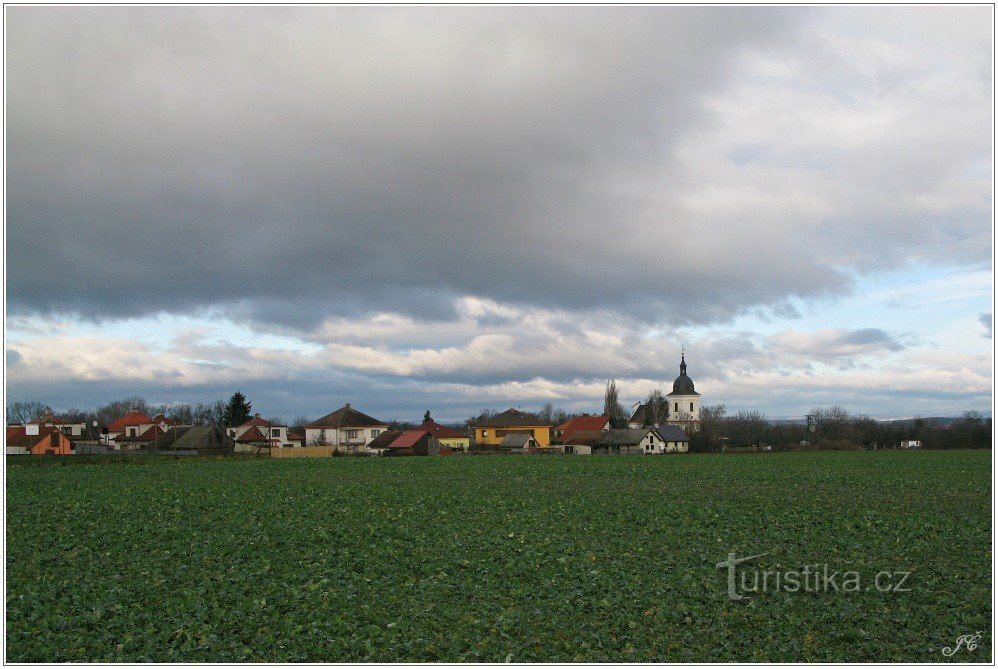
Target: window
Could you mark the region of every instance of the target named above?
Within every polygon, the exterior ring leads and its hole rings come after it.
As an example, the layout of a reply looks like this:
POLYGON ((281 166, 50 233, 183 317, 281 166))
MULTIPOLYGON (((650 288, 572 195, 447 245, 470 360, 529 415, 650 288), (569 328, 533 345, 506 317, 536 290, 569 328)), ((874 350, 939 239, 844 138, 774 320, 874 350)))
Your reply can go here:
POLYGON ((574 452, 574 446, 572 445, 566 445, 565 447, 565 451, 563 451, 567 454, 573 454, 574 452))
POLYGON ((62 433, 68 436, 72 434, 72 428, 68 426, 63 426, 61 429, 62 433))
POLYGON ((348 439, 353 439, 358 437, 359 435, 359 430, 355 429, 351 429, 353 430, 346 430, 346 435, 348 439))
POLYGON ((128 437, 132 437, 136 436, 136 433, 137 429, 135 428, 128 428, 128 437))
POLYGON ((690 402, 690 412, 692 413, 694 410, 694 403, 692 402, 690 402))
POLYGON ((57 448, 59 445, 59 435, 56 431, 50 434, 50 446, 57 448))
POLYGON ((678 412, 678 402, 675 402, 674 405, 674 410, 677 414, 678 412))
POLYGON ((380 429, 372 429, 371 432, 371 436, 373 437, 377 437, 380 433, 381 432, 380 429))
POLYGON ((278 437, 279 439, 280 433, 280 429, 278 428, 272 428, 271 431, 271 436, 274 437, 278 437))

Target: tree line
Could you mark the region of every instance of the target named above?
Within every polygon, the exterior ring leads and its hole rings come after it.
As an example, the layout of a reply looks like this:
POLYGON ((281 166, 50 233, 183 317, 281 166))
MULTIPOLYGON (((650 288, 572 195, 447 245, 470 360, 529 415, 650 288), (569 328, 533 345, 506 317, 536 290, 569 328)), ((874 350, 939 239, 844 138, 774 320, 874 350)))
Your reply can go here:
MULTIPOLYGON (((97 431, 132 411, 137 411, 152 417, 159 414, 184 426, 201 425, 238 426, 253 417, 252 404, 243 393, 237 391, 226 400, 216 400, 212 402, 166 404, 151 404, 145 398, 136 395, 109 402, 94 409, 71 408, 57 413, 59 417, 71 423, 85 423, 85 435, 90 437, 96 421, 97 431)), ((37 401, 16 401, 7 404, 7 423, 26 423, 43 415, 47 405, 37 401)), ((292 431, 303 432, 303 426, 310 421, 306 416, 299 416, 288 425, 292 431)), ((285 425, 284 419, 278 415, 265 418, 274 424, 285 425)))
POLYGON ((917 418, 909 420, 879 421, 865 415, 851 415, 840 406, 811 408, 810 422, 770 421, 761 412, 743 411, 728 416, 725 405, 701 407, 700 429, 690 435, 690 450, 696 452, 721 452, 726 446, 741 447, 769 447, 775 450, 873 450, 899 448, 902 441, 919 441, 924 449, 990 448, 992 443, 992 420, 975 411, 965 412, 960 418, 947 422, 917 418))

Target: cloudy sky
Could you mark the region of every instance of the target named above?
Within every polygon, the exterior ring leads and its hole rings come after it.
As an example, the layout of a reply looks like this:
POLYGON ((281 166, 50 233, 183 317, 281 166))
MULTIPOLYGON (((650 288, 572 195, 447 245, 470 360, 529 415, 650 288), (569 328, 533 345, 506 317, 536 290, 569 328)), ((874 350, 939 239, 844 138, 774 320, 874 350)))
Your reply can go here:
POLYGON ((136 393, 155 403, 210 401, 241 389, 264 415, 317 417, 347 402, 380 418, 462 419, 485 408, 534 410, 549 401, 568 410, 599 410, 606 379, 617 379, 626 405, 657 388, 671 390, 682 346, 703 402, 785 418, 833 404, 874 416, 955 415, 970 409, 990 412, 992 393, 993 7, 901 7, 378 8, 12 7, 6 8, 6 398, 82 409, 136 393))

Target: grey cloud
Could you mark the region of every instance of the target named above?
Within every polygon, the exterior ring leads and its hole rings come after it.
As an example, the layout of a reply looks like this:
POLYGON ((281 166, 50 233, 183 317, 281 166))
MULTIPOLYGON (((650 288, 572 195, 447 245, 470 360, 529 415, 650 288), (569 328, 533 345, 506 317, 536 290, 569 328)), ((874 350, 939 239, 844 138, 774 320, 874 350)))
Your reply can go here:
POLYGON ((978 315, 978 320, 985 330, 985 334, 981 336, 989 339, 993 337, 993 317, 991 313, 983 313, 978 315))
MULTIPOLYGON (((910 257, 912 245, 930 242, 941 259, 974 246, 983 228, 978 211, 946 224, 949 237, 925 237, 946 215, 924 217, 912 239, 895 234, 900 218, 875 211, 870 227, 849 216, 791 235, 795 217, 747 207, 735 218, 692 213, 683 200, 694 186, 671 156, 684 139, 717 125, 703 101, 730 86, 745 52, 806 41, 813 10, 757 8, 20 8, 8 12, 8 305, 13 313, 74 312, 99 319, 158 312, 211 313, 307 330, 329 315, 398 311, 430 320, 454 319, 453 298, 480 294, 510 304, 615 309, 646 321, 684 323, 721 321, 757 305, 785 317, 789 299, 844 293, 851 288, 850 268, 910 257)), ((737 157, 750 168, 773 157, 748 141, 737 157)), ((960 137, 934 147, 962 165, 967 152, 960 137)), ((898 168, 917 164, 891 146, 875 147, 898 168)), ((921 118, 923 136, 951 118, 921 118)), ((847 153, 837 164, 868 160, 868 153, 847 153)), ((827 68, 842 76, 842 64, 833 58, 827 68)), ((946 175, 927 176, 926 189, 946 175)))

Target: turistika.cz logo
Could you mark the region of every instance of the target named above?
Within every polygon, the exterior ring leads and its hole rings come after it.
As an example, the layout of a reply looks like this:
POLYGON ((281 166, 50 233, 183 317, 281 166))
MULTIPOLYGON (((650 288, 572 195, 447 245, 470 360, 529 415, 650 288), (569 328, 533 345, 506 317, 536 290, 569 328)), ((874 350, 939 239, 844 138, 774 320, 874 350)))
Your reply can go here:
POLYGON ((727 569, 727 587, 729 599, 733 601, 746 600, 748 594, 760 594, 770 592, 781 592, 848 593, 869 591, 901 593, 911 591, 907 584, 911 575, 910 571, 879 571, 872 577, 872 584, 856 571, 839 571, 826 564, 809 564, 798 570, 777 571, 753 569, 746 566, 738 568, 746 563, 769 554, 765 553, 738 558, 735 552, 729 552, 727 560, 717 563, 717 569, 727 569))

